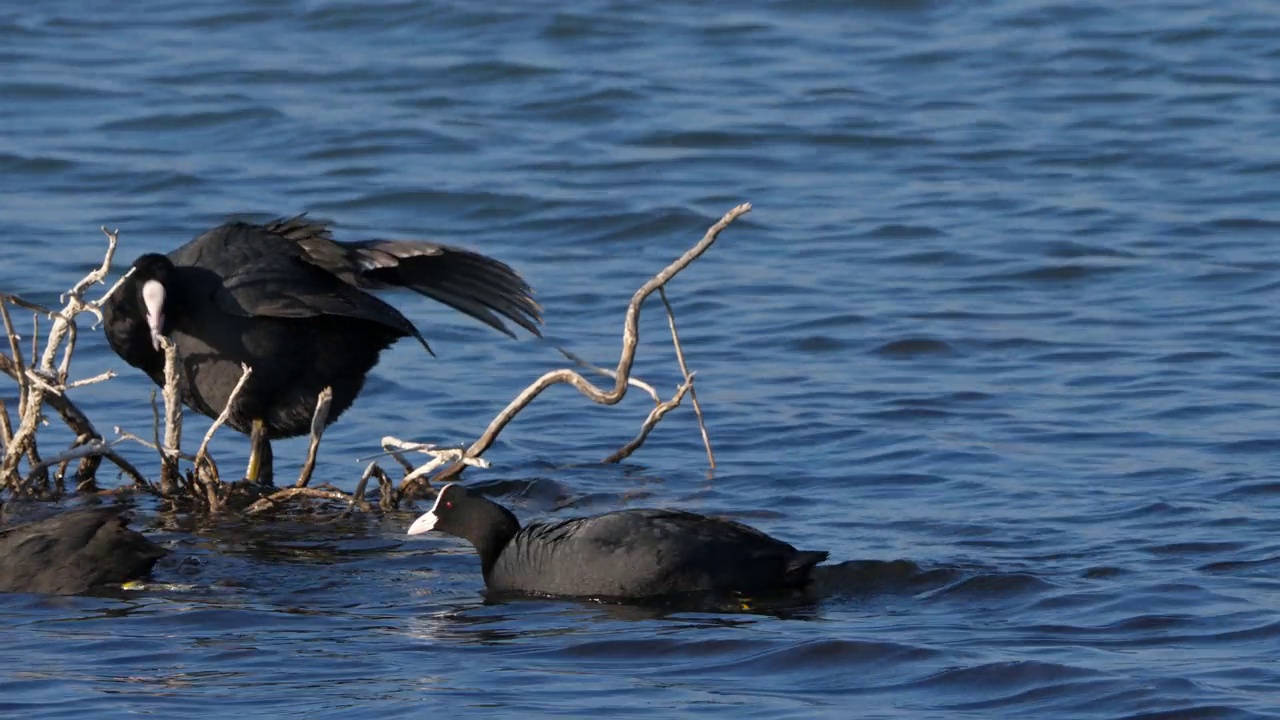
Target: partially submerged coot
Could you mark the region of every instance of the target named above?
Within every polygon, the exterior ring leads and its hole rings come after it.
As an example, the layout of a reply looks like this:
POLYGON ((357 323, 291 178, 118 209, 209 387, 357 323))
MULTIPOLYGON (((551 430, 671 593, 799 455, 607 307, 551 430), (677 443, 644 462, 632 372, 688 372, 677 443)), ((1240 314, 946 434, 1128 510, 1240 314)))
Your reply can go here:
POLYGON ((0 529, 0 592, 21 592, 55 594, 77 594, 108 585, 116 585, 148 575, 156 561, 166 554, 165 550, 139 533, 129 528, 121 507, 111 506, 69 511, 48 518, 0 529))
POLYGON ((468 540, 479 553, 485 585, 492 591, 545 595, 627 599, 643 599, 690 593, 762 592, 805 588, 811 581, 814 566, 828 558, 826 551, 801 551, 758 530, 736 522, 681 511, 649 509, 628 509, 587 517, 530 524, 522 528, 511 511, 462 486, 450 483, 441 489, 431 510, 418 518, 407 531, 411 535, 437 530, 468 540))
POLYGON ((353 403, 381 352, 400 338, 413 337, 431 351, 422 335, 398 310, 367 291, 398 287, 411 289, 448 305, 510 335, 499 315, 538 335, 540 311, 530 288, 509 265, 467 250, 424 241, 378 240, 344 243, 334 241, 325 225, 300 216, 261 224, 229 222, 203 234, 167 255, 151 254, 138 257, 126 282, 103 305, 105 335, 116 354, 163 386, 164 356, 157 336, 164 335, 175 344, 181 361, 182 395, 185 405, 212 418, 220 415, 246 364, 254 370, 232 409, 228 425, 252 437, 248 479, 268 483, 272 477, 270 440, 307 434, 319 393, 327 386, 334 391, 327 422, 332 423, 353 403))

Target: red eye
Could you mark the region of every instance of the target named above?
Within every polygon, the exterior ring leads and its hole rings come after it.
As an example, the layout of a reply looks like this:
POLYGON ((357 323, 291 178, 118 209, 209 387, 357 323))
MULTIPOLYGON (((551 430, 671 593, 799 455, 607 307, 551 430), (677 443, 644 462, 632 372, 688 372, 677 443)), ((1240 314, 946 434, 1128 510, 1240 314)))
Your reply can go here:
POLYGON ((452 502, 450 501, 446 501, 445 506, 446 509, 451 509, 452 507, 452 502))

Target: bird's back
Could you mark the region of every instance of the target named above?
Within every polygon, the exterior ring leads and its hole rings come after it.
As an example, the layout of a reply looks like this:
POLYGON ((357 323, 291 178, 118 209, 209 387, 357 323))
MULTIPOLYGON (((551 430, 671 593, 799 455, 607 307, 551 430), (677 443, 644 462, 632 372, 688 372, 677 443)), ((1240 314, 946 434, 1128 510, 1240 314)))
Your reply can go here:
POLYGON ((234 221, 206 232, 171 253, 168 257, 182 270, 184 278, 198 286, 200 296, 191 298, 198 307, 231 315, 293 319, 325 317, 343 317, 381 326, 401 337, 419 335, 415 327, 394 307, 360 288, 339 265, 325 266, 307 250, 318 253, 322 247, 330 247, 340 255, 341 246, 319 233, 323 226, 303 226, 311 232, 282 233, 279 221, 265 225, 234 221))
POLYGON ((65 512, 52 517, 0 530, 0 591, 60 594, 75 594, 109 583, 118 583, 146 575, 165 551, 136 531, 129 529, 119 507, 104 507, 65 512))
POLYGON ((808 568, 826 558, 826 552, 800 552, 790 545, 740 523, 680 511, 662 510, 623 510, 590 517, 530 525, 520 531, 499 558, 487 579, 489 588, 542 594, 636 598, 695 592, 758 591, 800 586, 808 581, 808 568))
POLYGON ((180 307, 171 335, 185 361, 184 395, 196 409, 212 417, 221 411, 240 376, 242 363, 255 370, 230 420, 232 427, 247 433, 253 418, 265 418, 270 437, 287 437, 307 432, 318 393, 326 387, 334 388, 329 421, 334 421, 352 404, 362 388, 365 375, 376 363, 380 352, 401 337, 421 335, 396 308, 313 263, 296 240, 263 225, 233 221, 205 233, 169 254, 182 278, 178 300, 180 307))

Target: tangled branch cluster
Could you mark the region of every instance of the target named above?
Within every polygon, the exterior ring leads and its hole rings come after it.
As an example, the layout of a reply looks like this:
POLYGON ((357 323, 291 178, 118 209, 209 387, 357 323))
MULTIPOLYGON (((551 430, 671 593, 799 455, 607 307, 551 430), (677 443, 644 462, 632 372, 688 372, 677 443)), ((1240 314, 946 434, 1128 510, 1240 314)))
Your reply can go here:
POLYGON ((366 490, 371 479, 378 483, 377 506, 383 510, 397 508, 402 501, 432 494, 432 484, 455 478, 467 467, 489 467, 482 457, 506 426, 543 391, 558 383, 570 384, 595 403, 612 406, 622 400, 631 386, 644 391, 655 401, 637 436, 603 460, 616 463, 636 452, 659 421, 688 396, 692 400, 711 468, 716 464, 694 386, 694 373, 688 370, 665 285, 709 248, 725 228, 752 208, 748 203, 729 210, 694 246, 635 291, 625 316, 620 358, 615 370, 600 369, 566 350, 560 352, 583 369, 614 379, 613 387, 602 390, 572 368, 562 368, 544 374, 513 399, 468 448, 444 448, 385 437, 381 447, 405 472, 398 484, 374 461, 368 466, 351 494, 329 484, 310 486, 319 444, 329 412, 331 389, 320 394, 314 413, 307 459, 296 482, 290 487, 266 490, 252 483, 223 481, 208 448, 213 435, 228 419, 229 411, 252 371, 247 365, 221 416, 215 419, 193 456, 181 450, 182 412, 176 347, 162 339, 166 359, 163 416, 152 394, 153 422, 151 441, 117 426, 114 439, 107 440, 68 396, 69 390, 114 378, 113 371, 73 381, 69 373, 81 315, 88 313, 102 321, 101 305, 122 284, 118 282, 96 300, 87 300, 84 293, 106 279, 118 244, 118 232, 103 229, 109 243, 102 263, 58 299, 64 305, 56 311, 8 294, 0 294, 0 315, 8 337, 9 353, 0 352, 0 370, 17 383, 16 426, 8 406, 0 398, 0 494, 8 492, 11 497, 56 498, 67 492, 67 474, 74 461, 73 488, 76 492, 98 491, 96 475, 105 458, 133 482, 126 488, 155 495, 167 501, 211 513, 238 508, 251 515, 276 511, 291 501, 306 498, 345 505, 346 511, 372 509, 366 490), (639 316, 642 303, 656 291, 663 301, 683 381, 665 401, 652 386, 630 375, 639 341, 639 316), (54 410, 76 437, 68 448, 49 458, 42 457, 37 441, 37 429, 47 423, 46 409, 54 410), (122 441, 138 442, 158 452, 160 482, 154 483, 115 450, 122 441), (30 357, 23 356, 23 340, 12 320, 10 306, 33 312, 30 357), (409 452, 425 452, 434 459, 418 467, 406 458, 409 452), (40 349, 40 325, 42 317, 50 324, 40 349))

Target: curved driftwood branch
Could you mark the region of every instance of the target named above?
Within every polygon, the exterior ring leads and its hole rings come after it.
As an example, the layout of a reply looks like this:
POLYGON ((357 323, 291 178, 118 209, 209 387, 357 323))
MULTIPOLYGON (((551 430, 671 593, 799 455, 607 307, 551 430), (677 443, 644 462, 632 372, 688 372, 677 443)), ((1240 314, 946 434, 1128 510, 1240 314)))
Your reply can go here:
POLYGON ((685 382, 681 384, 673 398, 656 406, 642 424, 641 430, 637 436, 618 450, 603 459, 601 463, 617 463, 633 454, 644 442, 657 423, 669 412, 679 406, 685 394, 692 390, 692 376, 685 382))
MULTIPOLYGON (((630 384, 630 375, 639 339, 639 316, 642 304, 652 293, 662 288, 673 278, 708 250, 723 230, 740 217, 750 211, 752 206, 747 202, 732 209, 708 229, 700 241, 644 284, 635 292, 628 306, 624 320, 621 354, 616 369, 611 374, 615 380, 613 387, 608 389, 598 388, 576 371, 569 369, 559 369, 544 374, 513 399, 494 419, 479 438, 467 450, 464 458, 477 458, 490 448, 502 430, 541 393, 551 386, 563 383, 571 385, 582 394, 597 404, 612 405, 622 401, 630 384)), ((455 478, 467 465, 463 462, 455 462, 431 478, 432 483, 455 478)))

